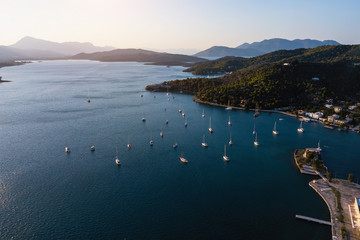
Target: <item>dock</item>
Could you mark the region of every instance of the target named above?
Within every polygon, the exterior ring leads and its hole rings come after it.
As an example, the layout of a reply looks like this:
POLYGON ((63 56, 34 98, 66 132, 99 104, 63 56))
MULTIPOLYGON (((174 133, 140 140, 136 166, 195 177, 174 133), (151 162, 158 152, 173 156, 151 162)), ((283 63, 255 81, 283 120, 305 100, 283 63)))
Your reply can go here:
POLYGON ((331 226, 335 225, 331 222, 322 220, 314 218, 301 215, 296 215, 295 217, 299 219, 301 219, 309 221, 316 222, 318 223, 327 225, 331 226))

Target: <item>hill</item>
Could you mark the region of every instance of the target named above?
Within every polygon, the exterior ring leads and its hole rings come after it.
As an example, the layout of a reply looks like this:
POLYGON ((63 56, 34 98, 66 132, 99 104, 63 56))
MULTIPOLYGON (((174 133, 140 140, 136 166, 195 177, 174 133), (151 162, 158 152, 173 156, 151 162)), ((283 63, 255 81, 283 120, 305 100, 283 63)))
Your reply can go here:
MULTIPOLYGON (((225 104, 230 100, 232 106, 242 106, 248 108, 254 108, 257 102, 260 108, 269 109, 292 106, 292 107, 309 109, 318 103, 324 102, 329 98, 359 102, 360 95, 360 45, 340 45, 338 46, 324 46, 312 49, 281 50, 253 58, 225 58, 198 64, 191 68, 194 71, 205 71, 210 66, 213 71, 217 70, 226 71, 232 70, 232 72, 218 78, 200 78, 170 81, 163 84, 169 86, 171 91, 184 91, 196 94, 196 98, 204 101, 225 104)), ((155 90, 166 90, 157 85, 155 90)), ((154 90, 153 86, 148 86, 147 90, 154 90)))
POLYGON ((290 50, 300 48, 313 48, 326 45, 339 45, 341 44, 337 42, 332 40, 318 41, 320 40, 305 39, 301 40, 301 39, 290 40, 278 38, 275 38, 271 39, 267 39, 260 42, 254 42, 250 44, 249 43, 245 43, 235 48, 240 49, 255 49, 261 52, 266 53, 267 53, 278 50, 290 50))
POLYGON ((233 56, 237 57, 248 56, 255 56, 260 55, 265 53, 251 48, 243 49, 233 48, 221 46, 215 46, 200 52, 197 53, 193 56, 204 57, 214 57, 233 56))
POLYGON ((265 64, 279 62, 283 63, 288 62, 296 61, 320 63, 328 63, 342 61, 346 61, 359 60, 360 53, 360 49, 359 45, 337 45, 333 46, 321 46, 316 48, 310 49, 280 50, 269 53, 259 56, 250 58, 232 57, 227 57, 201 63, 199 63, 185 70, 185 71, 190 72, 196 75, 211 75, 224 74, 228 72, 232 72, 240 69, 252 66, 253 67, 265 64))
POLYGON ((192 56, 177 54, 161 53, 147 50, 139 49, 117 49, 110 51, 93 53, 91 54, 81 53, 70 58, 73 59, 81 59, 103 61, 111 62, 116 61, 125 61, 148 62, 153 64, 166 65, 181 65, 189 63, 197 63, 205 61, 205 59, 200 58, 192 56))
POLYGON ((307 39, 302 40, 300 39, 290 40, 278 38, 274 38, 261 41, 262 42, 245 43, 235 48, 226 47, 220 46, 215 46, 195 54, 194 56, 205 57, 223 57, 227 56, 242 57, 250 57, 259 56, 273 51, 280 50, 291 50, 301 48, 314 48, 319 46, 330 45, 341 45, 337 42, 332 40, 327 40, 323 41, 307 39))

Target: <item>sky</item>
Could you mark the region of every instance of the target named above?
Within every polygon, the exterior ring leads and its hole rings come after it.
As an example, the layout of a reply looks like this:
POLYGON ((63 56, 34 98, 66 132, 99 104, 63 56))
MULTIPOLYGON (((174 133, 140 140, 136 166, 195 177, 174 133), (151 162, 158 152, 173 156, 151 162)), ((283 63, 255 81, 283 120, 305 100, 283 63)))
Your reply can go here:
POLYGON ((179 50, 188 51, 203 50, 213 46, 222 46, 235 47, 246 42, 260 41, 271 38, 302 39, 335 40, 343 44, 360 44, 360 33, 358 24, 360 20, 360 0, 354 0, 262 0, 114 0, 0 0, 0 45, 11 45, 26 36, 57 42, 77 41, 82 42, 90 42, 98 46, 112 46, 118 48, 139 48, 157 50, 179 50))

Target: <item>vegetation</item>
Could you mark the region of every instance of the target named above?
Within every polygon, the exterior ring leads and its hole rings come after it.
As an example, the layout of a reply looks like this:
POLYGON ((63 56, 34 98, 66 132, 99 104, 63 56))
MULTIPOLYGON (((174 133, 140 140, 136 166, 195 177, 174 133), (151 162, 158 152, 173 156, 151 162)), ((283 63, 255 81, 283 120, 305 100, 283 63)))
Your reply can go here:
POLYGON ((349 182, 353 182, 354 178, 354 174, 353 173, 349 173, 348 176, 348 180, 349 182))
POLYGON ((333 177, 333 174, 330 172, 328 172, 326 176, 327 176, 328 181, 331 182, 333 177))
MULTIPOLYGON (((227 74, 218 78, 200 78, 170 81, 165 84, 173 91, 181 90, 196 94, 196 98, 203 101, 214 102, 226 105, 229 99, 232 106, 251 108, 255 108, 256 104, 262 109, 270 109, 288 107, 295 109, 323 109, 323 103, 331 97, 335 102, 343 99, 349 102, 358 101, 360 94, 360 66, 353 63, 360 62, 360 45, 341 45, 339 46, 324 46, 312 49, 281 50, 252 58, 245 58, 227 57, 212 61, 208 61, 197 64, 187 70, 195 74, 227 74)), ((360 111, 359 118, 354 121, 360 121, 360 111)), ((346 111, 341 114, 346 115, 346 111)), ((150 85, 148 89, 152 90, 150 85)))
POLYGON ((341 229, 341 235, 343 239, 346 239, 347 234, 346 231, 345 226, 342 226, 341 229))
POLYGON ((327 169, 322 160, 320 153, 306 151, 306 157, 303 156, 305 152, 305 150, 296 150, 295 153, 294 158, 295 156, 295 160, 300 169, 303 169, 303 165, 307 165, 312 166, 312 168, 322 173, 327 173, 327 169))

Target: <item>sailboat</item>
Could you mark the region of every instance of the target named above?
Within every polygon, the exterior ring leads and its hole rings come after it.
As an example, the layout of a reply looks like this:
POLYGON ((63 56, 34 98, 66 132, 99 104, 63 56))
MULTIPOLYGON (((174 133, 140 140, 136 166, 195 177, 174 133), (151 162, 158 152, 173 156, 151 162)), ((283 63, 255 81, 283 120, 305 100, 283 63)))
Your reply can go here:
POLYGON ((226 110, 232 110, 232 108, 230 106, 230 100, 228 100, 228 105, 226 106, 229 106, 224 109, 226 110))
POLYGON ((182 111, 182 117, 185 117, 185 113, 186 112, 182 111))
POLYGON ((233 143, 232 140, 232 136, 230 132, 230 137, 229 144, 231 147, 233 143))
POLYGON ((322 150, 320 146, 320 141, 319 139, 318 144, 317 151, 319 152, 323 151, 322 150))
POLYGON ((182 153, 180 157, 179 158, 182 163, 188 163, 188 160, 183 157, 183 150, 182 153))
POLYGON ((163 137, 163 132, 161 127, 161 129, 160 136, 163 137))
POLYGON ((209 132, 212 133, 213 133, 213 129, 211 127, 211 116, 209 119, 209 132))
POLYGON ((90 146, 90 151, 95 151, 95 146, 93 145, 90 146))
POLYGON ((208 145, 205 141, 205 135, 203 135, 203 140, 201 144, 203 148, 204 146, 205 148, 209 146, 208 145))
POLYGON ((131 146, 129 141, 129 137, 128 136, 128 140, 127 147, 129 149, 131 149, 131 146))
POLYGON ((167 94, 165 95, 169 96, 169 92, 167 87, 167 94))
POLYGON ((116 165, 119 165, 117 166, 121 165, 120 161, 118 157, 118 151, 116 147, 116 157, 115 161, 116 165))
POLYGON ((142 121, 145 122, 146 120, 145 115, 143 113, 142 121))
POLYGON ((90 103, 90 102, 89 89, 88 91, 88 98, 87 102, 90 103))
POLYGON ((153 146, 153 141, 151 136, 150 143, 149 141, 150 146, 153 146))
POLYGON ((68 145, 66 140, 65 152, 68 153, 70 153, 70 148, 66 145, 68 145))
POLYGON ((256 133, 255 123, 255 121, 254 124, 253 135, 257 134, 256 133))
POLYGON ((303 133, 304 132, 304 128, 302 126, 302 120, 299 127, 297 130, 299 133, 303 133))
POLYGON ((257 132, 255 135, 255 139, 254 144, 255 146, 259 146, 259 144, 257 140, 257 132))
POLYGON ((173 148, 177 148, 178 144, 175 138, 175 143, 173 144, 173 148))
POLYGON ((274 135, 278 135, 279 133, 276 129, 276 122, 275 120, 274 128, 272 132, 274 135))
POLYGON ((202 118, 204 118, 205 117, 204 110, 203 110, 202 114, 202 118))
POLYGON ((182 110, 180 105, 179 104, 179 108, 178 112, 181 113, 182 113, 182 110))
POLYGON ((186 117, 185 119, 185 123, 184 124, 186 128, 188 124, 186 117))
POLYGON ((226 162, 230 161, 229 157, 226 155, 226 143, 224 146, 224 151, 223 160, 226 162))
POLYGON ((166 119, 165 124, 168 124, 169 121, 167 120, 166 119))
POLYGON ((230 117, 230 114, 229 116, 228 125, 231 126, 232 124, 230 117))

